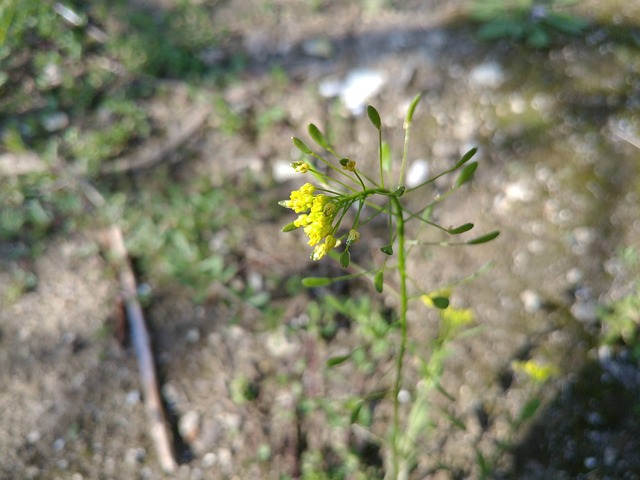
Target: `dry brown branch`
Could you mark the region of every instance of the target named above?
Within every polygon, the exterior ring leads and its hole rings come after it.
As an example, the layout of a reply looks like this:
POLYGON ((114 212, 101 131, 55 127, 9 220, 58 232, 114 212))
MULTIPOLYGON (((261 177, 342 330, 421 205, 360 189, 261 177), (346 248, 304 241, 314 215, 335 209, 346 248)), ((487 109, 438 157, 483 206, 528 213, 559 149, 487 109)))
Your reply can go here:
POLYGON ((203 125, 206 121, 210 113, 210 109, 205 107, 194 112, 184 123, 175 134, 170 137, 167 142, 155 148, 150 148, 144 152, 138 152, 134 156, 122 158, 102 165, 101 172, 106 174, 119 173, 153 167, 159 163, 193 136, 203 125))
POLYGON ((129 261, 122 234, 119 227, 112 225, 107 233, 110 252, 118 271, 125 307, 129 321, 132 341, 138 358, 142 387, 150 424, 150 433, 156 448, 161 467, 166 472, 172 472, 176 470, 177 466, 172 446, 172 437, 167 424, 158 388, 157 378, 149 334, 146 327, 141 306, 136 295, 136 281, 129 261))

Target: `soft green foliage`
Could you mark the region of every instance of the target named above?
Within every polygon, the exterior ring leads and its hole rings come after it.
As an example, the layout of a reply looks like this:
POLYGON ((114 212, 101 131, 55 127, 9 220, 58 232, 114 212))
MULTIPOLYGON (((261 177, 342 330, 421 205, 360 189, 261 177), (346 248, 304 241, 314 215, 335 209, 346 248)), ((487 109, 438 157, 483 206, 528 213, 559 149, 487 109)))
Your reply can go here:
POLYGON ((505 38, 525 43, 529 46, 535 48, 544 48, 551 44, 554 34, 580 35, 588 28, 589 24, 586 20, 573 16, 562 9, 577 2, 574 0, 476 0, 471 10, 472 17, 483 24, 479 31, 480 37, 487 40, 494 40, 505 38))
MULTIPOLYGON (((122 157, 131 157, 141 144, 151 144, 156 148, 170 132, 151 114, 153 107, 172 95, 176 84, 171 79, 179 77, 195 85, 225 84, 243 65, 241 54, 225 60, 223 65, 205 64, 203 54, 217 46, 226 33, 215 23, 213 12, 216 2, 176 2, 174 6, 160 9, 146 4, 119 0, 111 2, 45 2, 38 0, 7 0, 0 3, 0 152, 15 155, 14 163, 24 165, 27 157, 36 159, 34 170, 0 177, 0 235, 4 241, 18 242, 27 248, 16 249, 18 255, 33 255, 41 251, 49 234, 74 232, 79 226, 98 228, 117 217, 109 209, 135 216, 120 204, 118 189, 128 190, 121 178, 105 177, 103 166, 122 157), (101 198, 106 199, 106 210, 94 203, 101 198)), ((139 240, 143 230, 156 237, 146 241, 156 246, 153 253, 172 255, 171 261, 159 258, 151 261, 154 271, 178 272, 181 279, 198 284, 208 273, 222 280, 232 275, 215 254, 205 255, 205 247, 190 245, 196 235, 188 224, 171 233, 160 232, 145 219, 132 232, 139 240), (196 274, 187 274, 189 257, 200 262, 196 274)), ((210 94, 204 102, 210 101, 221 121, 220 131, 236 135, 244 122, 219 95, 211 99, 210 94)), ((267 128, 282 117, 282 111, 275 107, 262 112, 257 120, 258 128, 267 128)), ((211 209, 189 206, 215 217, 211 209)), ((172 216, 170 208, 162 214, 172 216)))
MULTIPOLYGON (((138 259, 145 272, 157 280, 176 279, 193 288, 197 299, 204 299, 212 281, 227 283, 236 273, 236 269, 225 261, 226 252, 216 248, 216 235, 225 235, 230 238, 236 233, 232 228, 227 228, 240 218, 250 220, 249 212, 244 212, 231 201, 233 192, 213 187, 205 182, 197 182, 188 186, 173 186, 160 193, 141 192, 138 197, 129 201, 123 221, 126 228, 127 246, 131 254, 138 259)), ((231 243, 218 240, 223 246, 231 243)))
MULTIPOLYGON (((601 306, 598 313, 602 324, 601 342, 606 345, 611 345, 621 343, 631 350, 635 358, 640 358, 640 281, 636 280, 630 286, 628 293, 622 297, 605 305, 601 306)), ((620 248, 615 259, 631 278, 637 278, 637 274, 640 270, 640 258, 637 248, 633 247, 620 248)))
MULTIPOLYGON (((357 367, 373 371, 376 365, 361 362, 379 359, 384 352, 394 351, 395 362, 393 386, 386 392, 394 406, 388 442, 380 446, 387 449, 386 476, 391 479, 405 478, 416 461, 418 439, 430 429, 430 394, 440 388, 440 380, 448 350, 447 345, 461 334, 473 320, 472 311, 450 307, 450 291, 409 293, 409 282, 419 290, 419 286, 409 276, 407 269, 408 245, 427 245, 418 239, 408 240, 405 225, 411 221, 420 222, 446 235, 461 236, 475 227, 472 223, 446 228, 430 220, 433 207, 472 181, 478 162, 468 162, 477 152, 473 148, 451 167, 410 190, 403 185, 411 125, 420 99, 419 94, 411 102, 404 122, 405 138, 398 182, 386 177, 393 171, 386 164, 390 156, 382 138, 382 121, 379 113, 372 105, 367 108, 368 119, 378 133, 379 179, 375 180, 359 169, 357 161, 343 156, 336 152, 325 134, 314 124, 309 124, 308 133, 314 143, 335 158, 329 160, 298 138, 293 137, 293 144, 306 158, 291 165, 293 169, 303 175, 310 172, 320 186, 307 182, 279 204, 298 213, 298 219, 282 228, 285 233, 302 227, 313 249, 311 260, 319 260, 330 254, 345 269, 353 268, 357 272, 333 278, 313 277, 305 279, 304 284, 310 287, 322 287, 357 276, 366 276, 371 279, 377 292, 385 290, 385 272, 393 273, 399 284, 391 288, 398 304, 397 317, 388 323, 370 312, 367 304, 339 302, 329 295, 321 304, 313 304, 309 315, 324 337, 333 335, 335 327, 319 320, 326 317, 333 320, 336 311, 355 320, 363 340, 362 345, 351 352, 328 358, 328 367, 337 367, 347 361, 353 361, 357 367), (441 331, 435 335, 430 351, 424 352, 410 342, 407 321, 410 298, 421 297, 426 304, 437 309, 441 318, 441 331), (389 243, 380 248, 385 257, 381 265, 367 267, 355 266, 351 260, 350 250, 359 248, 360 237, 366 235, 364 227, 379 214, 387 217, 389 243), (457 173, 449 188, 417 212, 406 209, 404 203, 407 198, 442 176, 457 173), (405 383, 406 357, 411 355, 421 366, 422 379, 412 390, 414 398, 408 412, 400 405, 405 383), (370 209, 374 212, 364 215, 370 209)), ((483 244, 496 238, 499 232, 491 232, 469 240, 441 241, 435 243, 442 246, 483 244)), ((357 422, 361 417, 364 399, 353 404, 351 422, 357 422)))
POLYGON ((611 303, 600 310, 600 318, 604 327, 604 332, 602 340, 604 344, 612 344, 621 341, 630 348, 639 359, 640 357, 640 335, 638 326, 640 325, 640 282, 636 282, 635 290, 619 300, 611 303))

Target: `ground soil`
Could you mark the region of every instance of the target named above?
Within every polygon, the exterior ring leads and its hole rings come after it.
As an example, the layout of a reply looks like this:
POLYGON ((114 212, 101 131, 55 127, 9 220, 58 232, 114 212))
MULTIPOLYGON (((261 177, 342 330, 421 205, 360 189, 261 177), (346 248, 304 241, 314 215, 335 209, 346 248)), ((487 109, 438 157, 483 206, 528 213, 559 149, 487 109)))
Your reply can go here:
MULTIPOLYGON (((416 91, 424 94, 412 135, 410 163, 424 158, 433 173, 448 167, 469 147, 478 145, 480 167, 472 184, 442 205, 433 218, 446 226, 474 222, 479 233, 501 230, 498 240, 474 248, 416 251, 409 273, 426 291, 466 278, 491 261, 491 270, 455 289, 453 304, 475 311, 476 333, 453 343, 441 385, 455 400, 433 392, 433 425, 416 444, 417 460, 409 478, 594 478, 640 479, 637 365, 622 350, 598 348, 597 305, 628 292, 633 279, 618 257, 620 246, 640 245, 637 150, 614 133, 637 109, 639 92, 633 68, 621 72, 611 51, 576 39, 540 53, 506 43, 480 43, 456 2, 322 2, 316 11, 303 2, 248 1, 223 3, 215 13, 231 34, 222 56, 240 50, 249 58, 246 73, 222 95, 245 118, 274 105, 283 109, 285 118, 269 130, 230 138, 216 130, 224 120, 213 116, 194 141, 173 153, 178 179, 197 175, 215 182, 238 182, 246 174, 267 179, 258 194, 266 205, 287 197, 298 182, 274 176, 280 164, 292 162, 290 136, 304 137, 307 122, 329 126, 345 155, 360 159, 376 158, 376 136, 365 117, 350 114, 338 101, 321 97, 318 84, 364 68, 383 74, 385 84, 369 101, 381 111, 392 148, 401 148, 403 112, 416 91), (559 375, 540 389, 513 370, 512 361, 529 359, 556 365, 559 375), (518 423, 518 416, 534 398, 542 405, 530 421, 518 423), (274 86, 273 68, 280 67, 291 80, 285 87, 274 86), (601 64, 611 75, 585 74, 601 64)), ((303 237, 279 232, 291 218, 266 207, 242 239, 241 282, 252 281, 271 296, 277 319, 231 295, 228 285, 213 285, 207 301, 197 303, 179 282, 154 288, 145 310, 180 465, 176 474, 162 473, 149 435, 135 353, 127 341, 118 283, 93 231, 52 238, 44 252, 25 267, 37 276, 37 286, 1 309, 0 322, 0 479, 296 478, 304 472, 311 479, 309 461, 336 473, 347 451, 361 460, 366 478, 379 478, 385 459, 375 439, 387 435, 389 402, 371 402, 372 434, 340 424, 328 398, 338 405, 349 395, 362 395, 389 387, 388 371, 395 350, 392 342, 371 369, 346 365, 326 373, 325 359, 355 346, 354 327, 347 318, 332 335, 320 336, 308 326, 308 302, 322 303, 328 294, 368 295, 383 313, 395 305, 392 296, 377 296, 367 281, 327 290, 284 292, 281 284, 295 275, 340 273, 338 267, 311 264, 303 237)), ((439 322, 435 313, 417 304, 411 309, 409 326, 418 353, 426 357, 439 322)), ((179 80, 165 104, 155 106, 158 119, 172 125, 198 107, 179 80)), ((377 259, 382 240, 372 232, 359 255, 364 262, 377 259)), ((412 200, 417 206, 447 188, 443 181, 412 200)), ((405 386, 412 394, 416 372, 412 369, 405 386)), ((157 2, 152 8, 171 8, 171 2, 157 2)), ((2 272, 2 285, 10 286, 10 275, 2 272)))

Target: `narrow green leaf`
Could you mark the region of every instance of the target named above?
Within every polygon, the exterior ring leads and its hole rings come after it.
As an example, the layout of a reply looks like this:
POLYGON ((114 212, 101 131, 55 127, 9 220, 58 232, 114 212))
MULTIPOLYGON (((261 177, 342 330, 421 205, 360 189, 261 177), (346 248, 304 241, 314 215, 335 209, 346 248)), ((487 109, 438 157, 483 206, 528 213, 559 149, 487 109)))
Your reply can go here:
POLYGON ((319 128, 312 123, 308 127, 308 132, 311 137, 317 144, 326 149, 329 149, 329 144, 326 138, 322 132, 318 129, 319 128))
POLYGON ((371 122, 374 126, 376 129, 380 130, 381 128, 381 120, 380 116, 378 112, 373 106, 369 105, 367 108, 367 114, 371 122))
POLYGON ((466 244, 471 245, 475 245, 485 243, 490 241, 498 237, 500 233, 499 231, 494 231, 480 237, 478 237, 467 242, 466 243, 466 244))
POLYGON ((293 231, 300 228, 293 223, 291 223, 289 224, 284 226, 281 231, 282 232, 286 233, 287 232, 293 231))
POLYGON ((474 147, 466 153, 464 155, 456 164, 454 168, 455 169, 457 169, 463 165, 474 156, 477 152, 477 148, 474 147))
POLYGON ((380 250, 385 254, 389 256, 393 255, 393 249, 392 245, 388 245, 381 247, 381 249, 380 250))
POLYGON ((345 249, 341 255, 340 254, 339 261, 340 263, 343 268, 347 268, 349 266, 350 262, 350 254, 348 249, 345 249))
POLYGON ((430 297, 433 304, 436 308, 441 309, 446 309, 449 305, 449 300, 447 297, 439 296, 433 296, 435 297, 430 297))
POLYGON ((447 230, 449 234, 456 235, 466 232, 470 230, 474 227, 474 223, 467 223, 458 227, 447 230))
POLYGON ((459 187, 468 182, 472 178, 474 173, 478 166, 478 162, 472 162, 463 168, 453 188, 459 187))
POLYGON ((421 94, 417 94, 412 101, 407 112, 407 113, 403 127, 406 129, 411 125, 413 118, 414 113, 417 106, 421 98, 421 94))
POLYGON ((519 419, 521 421, 525 421, 533 417, 540 406, 541 402, 539 398, 534 398, 524 405, 524 406, 520 412, 519 419))
POLYGON ((295 147, 299 149, 302 153, 308 154, 312 154, 313 152, 312 151, 303 141, 296 137, 292 137, 292 141, 295 147))
POLYGON ((391 150, 389 144, 383 141, 381 149, 381 158, 383 170, 388 173, 391 169, 391 150))
POLYGON ((384 280, 384 275, 383 270, 380 270, 375 274, 374 279, 374 284, 375 288, 378 293, 382 293, 383 292, 384 280))
POLYGON ((364 403, 360 400, 355 406, 352 411, 350 417, 350 423, 356 423, 358 419, 359 415, 360 412, 364 403))
POLYGON ((327 361, 327 366, 330 367, 339 365, 350 359, 353 353, 354 352, 350 352, 349 354, 332 357, 330 357, 327 361))
POLYGON ((463 431, 466 431, 466 426, 462 420, 452 414, 448 413, 449 412, 444 412, 445 415, 448 419, 452 425, 458 428, 463 431))
POLYGON ((334 280, 330 278, 326 277, 307 277, 302 279, 303 286, 308 287, 318 287, 330 285, 334 280))
POLYGON ((482 478, 486 478, 490 472, 491 471, 491 467, 489 463, 481 452, 477 447, 476 449, 476 463, 480 468, 482 476, 482 478))

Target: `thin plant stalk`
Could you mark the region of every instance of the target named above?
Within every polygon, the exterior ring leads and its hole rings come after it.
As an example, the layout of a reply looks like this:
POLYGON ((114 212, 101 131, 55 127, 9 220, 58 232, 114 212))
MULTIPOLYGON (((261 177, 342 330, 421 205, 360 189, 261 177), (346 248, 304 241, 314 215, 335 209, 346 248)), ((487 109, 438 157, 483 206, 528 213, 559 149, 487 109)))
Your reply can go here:
POLYGON ((400 403, 399 396, 402 383, 405 351, 407 346, 407 313, 408 305, 405 240, 404 221, 404 211, 398 199, 394 194, 389 197, 396 211, 396 228, 398 248, 398 259, 397 268, 400 280, 399 289, 400 302, 399 315, 399 322, 401 334, 399 349, 396 359, 396 364, 395 381, 393 393, 393 421, 392 444, 392 463, 393 479, 397 479, 399 472, 399 461, 401 454, 399 450, 400 403))

